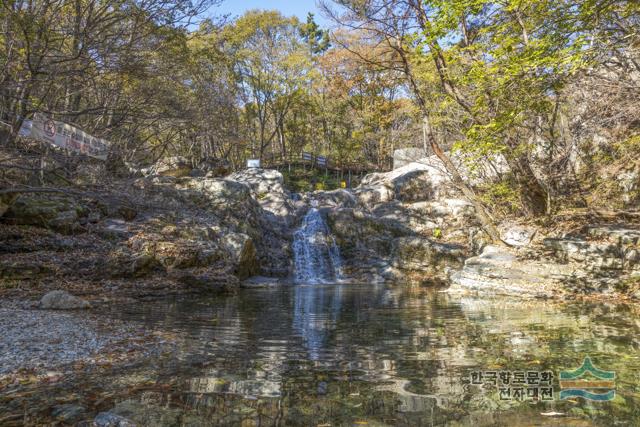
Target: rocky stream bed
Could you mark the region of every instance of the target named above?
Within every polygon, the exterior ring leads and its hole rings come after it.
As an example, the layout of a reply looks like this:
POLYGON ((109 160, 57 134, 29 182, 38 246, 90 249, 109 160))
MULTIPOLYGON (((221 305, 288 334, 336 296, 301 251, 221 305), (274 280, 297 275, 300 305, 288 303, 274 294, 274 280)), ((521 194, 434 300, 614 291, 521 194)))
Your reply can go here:
MULTIPOLYGON (((250 169, 223 177, 203 176, 188 170, 170 170, 82 192, 25 193, 2 196, 0 207, 0 339, 0 405, 9 415, 0 416, 0 424, 15 425, 34 423, 41 417, 69 424, 94 418, 93 426, 126 426, 141 408, 99 414, 119 401, 118 405, 138 405, 113 396, 105 398, 92 378, 93 397, 84 396, 79 410, 73 397, 43 404, 31 412, 17 406, 51 387, 61 393, 64 384, 74 388, 91 377, 116 375, 153 364, 153 386, 133 381, 136 397, 147 386, 154 406, 173 407, 162 387, 175 387, 157 371, 162 354, 174 354, 183 341, 174 335, 181 328, 167 328, 159 320, 125 319, 103 314, 124 306, 151 306, 167 298, 208 298, 219 293, 221 307, 247 292, 275 292, 292 287, 294 233, 313 204, 340 253, 343 286, 369 285, 413 289, 436 288, 461 298, 485 298, 489 296, 565 300, 577 297, 634 301, 640 298, 640 229, 635 216, 586 212, 546 219, 541 223, 506 222, 498 226, 507 245, 493 246, 477 221, 473 207, 462 198, 432 157, 386 173, 369 175, 353 190, 320 191, 302 195, 292 194, 284 187, 282 175, 273 170, 250 169)), ((257 407, 240 391, 237 403, 253 415, 257 407)), ((306 359, 313 358, 312 343, 320 337, 307 330, 306 359)), ((284 417, 267 401, 256 398, 275 412, 269 417, 284 417)), ((224 400, 210 405, 227 405, 224 400)))

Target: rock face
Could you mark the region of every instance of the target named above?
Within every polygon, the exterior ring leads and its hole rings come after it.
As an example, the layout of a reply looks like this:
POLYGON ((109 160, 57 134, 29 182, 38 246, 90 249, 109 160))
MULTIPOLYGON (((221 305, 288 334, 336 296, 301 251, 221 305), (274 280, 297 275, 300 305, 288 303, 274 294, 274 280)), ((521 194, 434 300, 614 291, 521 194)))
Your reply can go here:
POLYGON ((52 291, 43 296, 39 304, 39 308, 53 310, 66 310, 85 309, 90 308, 89 302, 72 295, 64 291, 56 290, 58 291, 52 291))
POLYGON ((229 233, 223 239, 223 245, 230 257, 231 263, 235 266, 234 271, 237 277, 241 280, 248 278, 259 272, 259 267, 257 259, 256 249, 253 242, 249 236, 241 233, 229 233))
POLYGON ((463 269, 452 276, 453 285, 450 290, 469 290, 478 291, 485 294, 503 294, 538 297, 551 296, 557 293, 562 293, 561 283, 572 276, 573 267, 555 263, 533 261, 520 258, 513 252, 501 247, 486 246, 481 255, 466 260, 463 269))
POLYGON ((448 197, 457 197, 460 193, 452 186, 450 178, 443 165, 437 157, 431 156, 405 165, 392 171, 384 173, 375 173, 365 176, 354 192, 361 204, 370 209, 380 204, 387 203, 393 200, 397 200, 408 203, 422 201, 430 201, 448 197))
POLYGON ((254 197, 263 209, 277 217, 282 218, 287 222, 291 221, 291 216, 293 212, 293 208, 291 204, 291 196, 284 186, 284 179, 281 173, 275 170, 270 170, 258 168, 250 168, 235 173, 229 176, 228 179, 247 185, 253 193, 254 197))
POLYGON ((542 239, 542 246, 518 250, 487 246, 480 256, 469 258, 460 272, 453 275, 453 290, 465 289, 491 293, 550 297, 554 295, 573 293, 597 293, 604 294, 616 292, 634 293, 638 291, 634 286, 640 278, 640 230, 614 225, 603 225, 599 226, 589 226, 577 232, 560 237, 542 239))
POLYGON ((450 273, 461 267, 468 250, 482 240, 482 233, 477 223, 472 205, 461 199, 449 182, 449 178, 437 160, 429 158, 424 161, 407 164, 390 172, 367 175, 353 192, 353 199, 341 195, 342 204, 333 202, 335 195, 327 192, 314 193, 314 198, 324 209, 344 260, 345 276, 357 281, 382 281, 413 284, 438 282, 447 284, 450 273))

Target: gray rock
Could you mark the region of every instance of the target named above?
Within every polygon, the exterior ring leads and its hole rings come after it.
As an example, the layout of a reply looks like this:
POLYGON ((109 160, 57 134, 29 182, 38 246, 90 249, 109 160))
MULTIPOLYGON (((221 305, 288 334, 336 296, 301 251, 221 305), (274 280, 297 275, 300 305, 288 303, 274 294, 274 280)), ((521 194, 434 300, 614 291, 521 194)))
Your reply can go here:
POLYGON ((426 153, 427 154, 423 148, 404 148, 400 149, 396 149, 393 154, 393 169, 397 169, 411 163, 423 158, 426 157, 426 153))
POLYGON ((72 404, 64 404, 53 407, 52 412, 52 416, 58 420, 70 424, 74 424, 84 419, 86 415, 86 410, 83 406, 72 404))
POLYGON ((500 294, 526 296, 551 296, 564 290, 562 283, 572 277, 575 267, 564 264, 558 264, 551 261, 539 261, 519 259, 514 252, 501 247, 493 246, 486 246, 481 255, 467 259, 462 270, 452 275, 453 284, 449 291, 472 290, 488 294, 500 294))
POLYGON ((48 293, 43 296, 39 303, 39 308, 43 309, 58 310, 63 310, 86 309, 91 307, 90 303, 82 299, 61 290, 56 290, 48 293))
POLYGON ((227 179, 246 185, 251 189, 253 198, 257 201, 264 210, 272 214, 283 221, 289 223, 294 210, 291 201, 291 196, 284 186, 284 178, 282 174, 275 170, 256 168, 250 168, 228 175, 227 179))
POLYGON ((235 272, 240 279, 244 279, 250 277, 258 272, 258 267, 256 249, 252 239, 247 235, 240 233, 229 233, 223 237, 222 241, 223 247, 226 251, 231 261, 235 266, 235 272))
POLYGON ((182 157, 178 156, 166 158, 158 161, 154 167, 155 173, 161 176, 182 177, 188 176, 192 170, 192 166, 190 162, 186 159, 182 157))
POLYGON ((395 239, 394 246, 391 259, 395 268, 401 270, 406 277, 408 282, 419 283, 425 281, 447 282, 449 273, 454 269, 461 267, 464 259, 465 253, 464 249, 461 245, 437 243, 429 239, 416 236, 408 236, 395 239))
POLYGON ((531 227, 509 224, 502 224, 499 228, 501 238, 507 245, 519 247, 528 246, 531 242, 537 231, 535 228, 531 227))
POLYGON ((5 213, 4 217, 14 224, 23 225, 30 225, 55 229, 62 232, 67 232, 74 231, 79 224, 77 224, 78 217, 86 214, 86 208, 70 198, 59 196, 29 196, 23 195, 18 197, 5 213))
POLYGON ((280 286, 286 283, 282 278, 259 276, 253 276, 241 282, 240 287, 245 288, 267 288, 280 286))
POLYGON ((78 220, 79 220, 78 213, 72 209, 68 211, 60 212, 56 217, 49 221, 48 226, 56 230, 65 232, 69 233, 75 231, 79 229, 79 225, 78 220))
POLYGON ((365 176, 358 187, 354 189, 354 193, 362 205, 370 209, 381 203, 385 203, 395 199, 410 202, 429 200, 458 193, 453 187, 448 174, 439 159, 434 156, 410 163, 386 173, 375 173, 365 176))
POLYGON ((137 424, 125 417, 115 414, 111 412, 101 412, 94 418, 93 423, 93 427, 136 427, 137 424))
POLYGON ((9 193, 7 194, 0 194, 0 217, 4 215, 13 203, 18 196, 18 193, 9 193))

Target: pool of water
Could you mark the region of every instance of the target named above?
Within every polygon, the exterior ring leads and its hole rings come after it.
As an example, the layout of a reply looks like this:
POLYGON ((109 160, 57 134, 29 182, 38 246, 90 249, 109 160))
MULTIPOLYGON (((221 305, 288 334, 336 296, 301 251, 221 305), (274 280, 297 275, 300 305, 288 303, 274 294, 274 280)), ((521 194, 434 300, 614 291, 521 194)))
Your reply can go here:
POLYGON ((147 329, 171 335, 176 343, 151 358, 93 377, 79 377, 63 387, 45 389, 30 396, 30 403, 58 401, 79 402, 92 414, 115 407, 115 412, 148 425, 299 425, 310 426, 367 425, 509 425, 640 425, 640 317, 632 306, 597 303, 563 305, 542 301, 456 296, 434 291, 409 291, 400 287, 365 285, 297 285, 277 288, 243 290, 232 296, 191 299, 175 299, 116 306, 105 309, 103 315, 142 325, 147 329), (587 355, 598 369, 616 373, 611 387, 616 397, 608 401, 594 401, 576 397, 560 400, 559 372, 579 369, 587 355), (523 374, 525 384, 517 383, 523 374))

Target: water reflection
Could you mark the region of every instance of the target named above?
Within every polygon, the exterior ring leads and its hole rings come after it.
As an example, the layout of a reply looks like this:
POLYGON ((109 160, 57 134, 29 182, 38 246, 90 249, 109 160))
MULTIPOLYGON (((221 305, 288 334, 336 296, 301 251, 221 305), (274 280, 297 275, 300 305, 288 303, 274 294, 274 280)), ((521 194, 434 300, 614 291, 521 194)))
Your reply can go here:
POLYGON ((428 425, 469 419, 487 411, 502 411, 508 419, 518 419, 526 411, 543 424, 551 422, 540 414, 553 409, 577 420, 593 422, 604 415, 635 419, 638 378, 631 380, 633 387, 619 391, 619 402, 603 404, 594 410, 590 402, 517 403, 500 401, 496 391, 470 388, 468 377, 471 369, 537 370, 548 369, 555 371, 574 365, 586 354, 623 371, 640 367, 637 354, 630 356, 638 347, 638 325, 634 315, 618 316, 621 308, 601 305, 560 306, 545 302, 454 297, 432 292, 410 294, 401 289, 382 286, 316 285, 244 292, 236 297, 203 301, 179 301, 172 304, 154 303, 153 317, 132 311, 127 317, 179 331, 186 337, 174 359, 186 362, 171 374, 186 378, 183 400, 189 407, 218 406, 213 396, 232 396, 244 405, 256 399, 278 399, 276 407, 289 409, 282 414, 268 413, 263 420, 267 425, 279 419, 300 424, 343 421, 350 423, 360 419, 390 424, 428 425), (196 362, 205 360, 207 368, 202 370, 196 362))
MULTIPOLYGON (((125 373, 114 373, 114 378, 87 379, 85 383, 94 384, 102 391, 123 383, 121 375, 149 379, 168 390, 152 406, 140 395, 121 403, 128 414, 168 420, 166 410, 179 415, 182 424, 201 425, 348 425, 365 422, 374 425, 607 425, 640 425, 640 326, 635 308, 622 305, 593 304, 557 305, 549 302, 469 298, 430 292, 414 292, 386 286, 318 285, 241 291, 237 296, 195 300, 162 301, 115 308, 108 315, 143 324, 146 328, 172 332, 179 340, 174 350, 125 373), (559 370, 578 367, 587 353, 599 366, 617 372, 617 398, 611 402, 594 403, 581 401, 525 402, 501 401, 496 390, 469 386, 470 370, 559 370), (540 414, 554 412, 565 415, 558 420, 540 414)), ((174 425, 163 420, 156 425, 174 425)))

